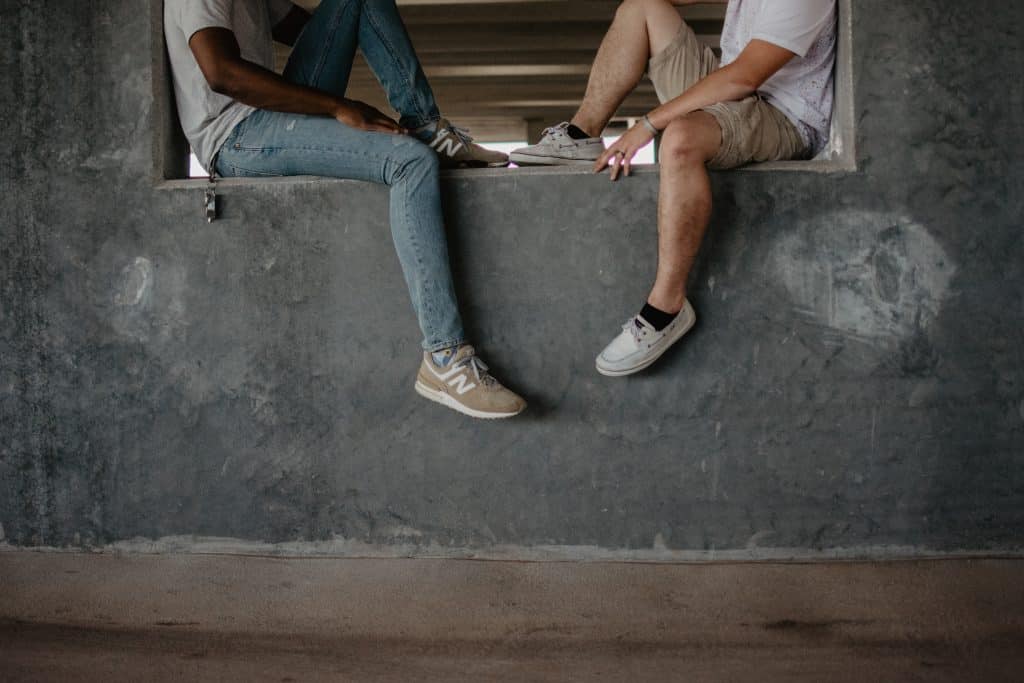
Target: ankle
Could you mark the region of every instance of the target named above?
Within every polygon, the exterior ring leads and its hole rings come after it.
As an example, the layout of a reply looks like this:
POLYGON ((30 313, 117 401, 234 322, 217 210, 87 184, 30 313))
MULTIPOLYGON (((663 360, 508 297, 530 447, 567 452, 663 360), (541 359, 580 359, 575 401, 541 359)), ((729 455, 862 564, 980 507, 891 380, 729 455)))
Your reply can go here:
POLYGON ((410 131, 413 137, 420 139, 429 138, 437 133, 441 119, 430 121, 422 125, 411 128, 410 131))
POLYGON ((661 332, 673 322, 678 315, 678 312, 668 312, 651 305, 650 303, 645 303, 640 312, 640 317, 653 327, 656 331, 661 332))
POLYGON ((435 351, 429 352, 431 360, 435 366, 443 368, 448 366, 450 364, 451 360, 455 358, 461 345, 457 345, 435 351))
POLYGON ((570 122, 570 125, 574 126, 583 132, 589 138, 599 137, 599 135, 594 134, 592 131, 596 129, 592 122, 582 120, 575 116, 570 122))
POLYGON ((647 303, 657 309, 669 314, 674 315, 678 314, 685 305, 686 299, 685 291, 681 294, 671 295, 659 292, 652 291, 647 299, 647 303))

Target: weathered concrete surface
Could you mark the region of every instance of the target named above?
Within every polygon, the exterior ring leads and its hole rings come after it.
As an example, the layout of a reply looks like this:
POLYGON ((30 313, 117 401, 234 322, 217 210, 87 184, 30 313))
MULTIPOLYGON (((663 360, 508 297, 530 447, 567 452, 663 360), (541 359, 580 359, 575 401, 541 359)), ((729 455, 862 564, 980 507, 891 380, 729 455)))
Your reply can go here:
POLYGON ((9 552, 0 554, 5 599, 0 604, 0 676, 6 680, 382 680, 489 680, 498 681, 633 680, 1016 681, 1024 661, 1024 596, 1021 561, 927 561, 887 563, 715 564, 528 563, 414 560, 325 560, 190 556, 126 556, 9 552))
POLYGON ((146 2, 0 2, 0 232, 0 537, 15 545, 90 546, 128 539, 194 534, 273 542, 352 540, 372 545, 456 548, 556 546, 694 551, 906 547, 927 550, 1011 551, 1024 544, 1024 254, 1021 235, 1024 108, 1021 95, 1023 4, 858 0, 853 23, 859 168, 854 174, 733 173, 716 175, 717 213, 692 291, 701 320, 695 333, 652 372, 617 382, 594 374, 592 357, 640 302, 654 268, 656 175, 641 175, 614 187, 602 178, 506 173, 448 179, 451 234, 470 329, 498 373, 532 400, 525 418, 499 424, 473 423, 425 402, 411 391, 418 336, 389 238, 384 190, 352 182, 252 185, 227 189, 222 220, 209 227, 200 220, 200 190, 158 190, 152 178, 155 111, 146 2))

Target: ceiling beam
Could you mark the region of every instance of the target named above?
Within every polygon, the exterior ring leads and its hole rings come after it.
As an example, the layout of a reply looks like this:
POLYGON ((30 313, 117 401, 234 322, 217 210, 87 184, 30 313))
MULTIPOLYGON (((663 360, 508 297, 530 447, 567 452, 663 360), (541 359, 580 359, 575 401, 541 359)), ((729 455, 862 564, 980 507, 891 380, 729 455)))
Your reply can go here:
MULTIPOLYGON (((397 0, 402 16, 442 111, 462 126, 472 127, 475 138, 483 142, 525 140, 528 130, 538 134, 539 127, 571 118, 583 96, 593 59, 620 3, 616 0, 506 0, 502 3, 484 0, 397 0)), ((679 10, 703 44, 718 48, 725 8, 724 3, 688 5, 679 10)), ((346 95, 388 111, 386 97, 361 55, 356 59, 346 95)), ((618 109, 616 121, 641 115, 659 104, 650 82, 644 81, 618 109)), ((289 53, 287 47, 278 45, 276 53, 278 68, 283 68, 289 53)), ((312 10, 320 0, 293 0, 312 10)))

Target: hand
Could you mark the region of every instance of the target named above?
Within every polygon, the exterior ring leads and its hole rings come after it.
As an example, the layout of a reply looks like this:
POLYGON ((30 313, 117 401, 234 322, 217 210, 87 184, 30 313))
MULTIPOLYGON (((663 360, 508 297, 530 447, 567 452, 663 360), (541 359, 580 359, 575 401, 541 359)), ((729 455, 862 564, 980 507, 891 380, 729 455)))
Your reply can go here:
POLYGON ((637 152, 653 140, 654 136, 643 124, 637 124, 625 133, 600 156, 593 168, 593 173, 600 173, 606 166, 611 166, 610 179, 614 182, 618 177, 620 170, 624 171, 624 176, 629 176, 631 160, 637 152))
POLYGON ((345 99, 338 107, 334 114, 335 119, 348 126, 368 131, 398 134, 407 134, 409 131, 401 127, 398 123, 370 105, 363 102, 345 99))

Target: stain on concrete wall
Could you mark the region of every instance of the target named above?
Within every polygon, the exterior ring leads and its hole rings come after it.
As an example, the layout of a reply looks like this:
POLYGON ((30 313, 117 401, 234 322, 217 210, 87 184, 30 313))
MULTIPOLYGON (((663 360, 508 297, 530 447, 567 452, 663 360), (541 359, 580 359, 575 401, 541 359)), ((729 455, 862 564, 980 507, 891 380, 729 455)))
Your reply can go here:
POLYGON ((883 346, 890 346, 919 333, 926 334, 929 326, 938 317, 956 266, 927 229, 905 217, 895 217, 882 214, 848 211, 813 218, 803 222, 782 237, 771 250, 772 269, 767 276, 783 283, 798 314, 842 334, 883 346))

